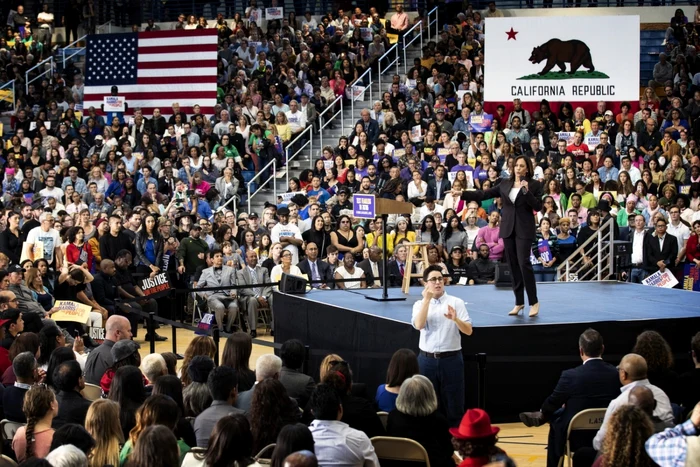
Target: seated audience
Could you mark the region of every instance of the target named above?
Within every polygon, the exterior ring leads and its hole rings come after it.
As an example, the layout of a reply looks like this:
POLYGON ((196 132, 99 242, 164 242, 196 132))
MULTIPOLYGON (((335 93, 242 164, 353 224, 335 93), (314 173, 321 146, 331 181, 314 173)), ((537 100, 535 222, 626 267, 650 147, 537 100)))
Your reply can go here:
POLYGON ((308 427, 300 422, 295 424, 288 424, 281 429, 276 441, 274 450, 271 459, 271 467, 284 467, 284 463, 287 456, 300 451, 305 451, 314 452, 314 439, 308 427))
POLYGON ((296 400, 300 407, 305 407, 312 392, 315 386, 313 378, 305 374, 301 371, 305 358, 306 350, 303 343, 297 339, 291 339, 284 342, 280 351, 280 357, 282 361, 282 366, 279 379, 285 388, 289 396, 296 400))
POLYGON ((53 427, 57 429, 66 424, 75 424, 83 426, 91 402, 84 398, 80 393, 85 387, 84 379, 80 365, 76 360, 73 360, 62 363, 56 370, 53 377, 54 386, 57 391, 56 398, 59 405, 59 410, 57 415, 53 421, 53 427))
POLYGON ((236 372, 230 367, 220 366, 212 370, 209 374, 207 382, 207 386, 211 395, 212 399, 211 405, 199 414, 196 418, 194 424, 194 429, 198 447, 207 448, 212 431, 219 419, 227 415, 236 414, 243 414, 244 411, 235 407, 236 400, 238 396, 236 372))
POLYGON ((395 409, 396 400, 403 382, 412 376, 419 373, 419 369, 417 357, 413 351, 409 349, 399 349, 393 354, 387 371, 386 382, 378 387, 375 397, 375 401, 379 410, 386 412, 390 412, 395 409))
POLYGON ((85 421, 85 428, 91 434, 95 441, 95 445, 89 456, 90 467, 98 467, 106 465, 111 465, 115 466, 119 464, 119 455, 122 443, 124 445, 124 437, 119 420, 120 409, 119 404, 113 401, 104 399, 101 399, 93 402, 88 410, 85 421))
POLYGON ((44 458, 49 452, 54 433, 52 422, 59 409, 54 393, 45 386, 36 385, 31 387, 26 393, 22 407, 26 420, 26 425, 19 428, 12 439, 12 448, 19 462, 33 457, 44 458))
POLYGON ((426 450, 430 459, 430 466, 447 467, 454 467, 453 450, 449 428, 449 424, 445 416, 436 410, 438 403, 436 394, 432 384, 428 378, 417 373, 402 382, 396 403, 396 409, 389 413, 387 425, 387 435, 396 437, 409 438, 421 444, 426 450))
POLYGON ((248 420, 243 414, 228 414, 219 419, 214 426, 206 452, 190 452, 186 454, 181 467, 211 467, 223 465, 250 466, 260 467, 251 457, 251 449, 253 440, 248 420))
POLYGON ((484 466, 498 460, 507 461, 504 451, 495 446, 497 440, 496 436, 500 429, 491 425, 490 418, 484 410, 480 409, 468 409, 458 427, 450 428, 449 431, 453 438, 452 444, 456 451, 463 460, 460 464, 460 467, 476 466, 484 466))

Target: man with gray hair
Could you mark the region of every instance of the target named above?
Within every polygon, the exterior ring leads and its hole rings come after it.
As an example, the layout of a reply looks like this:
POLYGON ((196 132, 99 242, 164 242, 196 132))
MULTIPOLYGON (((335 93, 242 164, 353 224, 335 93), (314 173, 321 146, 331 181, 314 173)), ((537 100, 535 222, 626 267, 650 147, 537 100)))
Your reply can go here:
POLYGON ((142 372, 149 382, 149 386, 154 385, 157 379, 162 376, 167 374, 167 366, 164 358, 158 353, 146 355, 142 360, 141 365, 142 372))
POLYGON ((88 467, 88 461, 85 453, 75 446, 73 445, 64 445, 55 449, 48 454, 45 459, 54 467, 88 467))
POLYGON ((60 242, 59 232, 53 228, 54 224, 54 217, 52 213, 48 212, 43 212, 39 217, 40 225, 29 231, 27 238, 23 246, 23 251, 28 259, 34 261, 42 258, 48 260, 49 266, 53 266, 57 270, 61 269, 63 261, 63 257, 59 248, 60 242))
POLYGON ((256 362, 256 367, 255 371, 256 379, 255 385, 250 389, 240 393, 236 401, 236 407, 243 410, 247 413, 249 412, 255 387, 260 382, 268 378, 279 379, 282 366, 282 360, 277 356, 273 354, 266 354, 259 357, 256 362))

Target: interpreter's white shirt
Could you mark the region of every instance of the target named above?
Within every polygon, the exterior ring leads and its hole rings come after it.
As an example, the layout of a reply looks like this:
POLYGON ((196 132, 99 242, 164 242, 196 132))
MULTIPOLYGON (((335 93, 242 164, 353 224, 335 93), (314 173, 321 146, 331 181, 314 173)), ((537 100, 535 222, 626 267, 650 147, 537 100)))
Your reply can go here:
POLYGON ((633 242, 632 253, 631 258, 632 264, 641 264, 643 261, 643 244, 646 230, 638 231, 635 229, 633 233, 633 242))
POLYGON ((674 419, 670 400, 663 390, 649 383, 649 379, 644 379, 627 384, 621 388, 621 394, 616 399, 612 400, 606 410, 603 422, 593 441, 593 447, 598 451, 600 451, 611 415, 620 407, 629 403, 629 391, 636 386, 644 386, 648 388, 652 391, 656 404, 653 414, 661 420, 667 423, 670 428, 674 419))
MULTIPOLYGON (((453 307, 459 319, 465 322, 472 323, 465 306, 464 301, 456 297, 444 293, 439 299, 431 299, 425 326, 420 332, 419 349, 424 352, 433 353, 461 350, 461 340, 459 328, 454 322, 444 316, 448 310, 448 305, 453 307)), ((417 329, 415 322, 423 303, 423 298, 414 303, 412 315, 412 325, 417 329)))
POLYGON ((371 442, 365 433, 349 427, 346 423, 340 421, 320 420, 313 420, 309 427, 314 440, 314 451, 320 466, 366 467, 379 467, 379 462, 371 442))
POLYGON ((676 237, 678 244, 678 251, 680 252, 685 246, 686 242, 690 236, 690 229, 686 225, 679 221, 678 225, 674 226, 672 222, 667 223, 667 234, 670 234, 676 237))

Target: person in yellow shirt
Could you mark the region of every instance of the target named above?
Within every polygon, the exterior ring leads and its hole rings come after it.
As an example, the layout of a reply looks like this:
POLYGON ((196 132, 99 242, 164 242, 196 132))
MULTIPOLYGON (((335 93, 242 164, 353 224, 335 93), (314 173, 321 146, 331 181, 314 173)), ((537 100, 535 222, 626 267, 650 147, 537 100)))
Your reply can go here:
MULTIPOLYGON (((392 233, 392 237, 394 248, 403 239, 410 243, 415 243, 416 239, 416 235, 415 231, 409 229, 409 225, 408 220, 404 217, 402 217, 397 220, 396 225, 392 233)), ((413 253, 415 255, 419 254, 418 253, 419 247, 415 245, 413 253)))
MULTIPOLYGON (((366 234, 365 237, 366 247, 371 248, 375 246, 380 248, 383 252, 383 219, 378 215, 374 220, 374 230, 366 234)), ((387 257, 393 256, 395 231, 387 232, 387 257)))

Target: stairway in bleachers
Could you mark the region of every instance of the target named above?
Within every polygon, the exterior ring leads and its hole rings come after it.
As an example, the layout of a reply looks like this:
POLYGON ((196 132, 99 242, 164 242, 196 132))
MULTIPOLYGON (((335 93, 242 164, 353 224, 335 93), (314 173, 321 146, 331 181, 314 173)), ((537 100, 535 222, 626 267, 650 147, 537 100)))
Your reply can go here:
POLYGON ((666 49, 662 44, 665 36, 665 31, 661 30, 640 30, 640 86, 646 86, 652 77, 654 65, 658 62, 658 55, 666 49))

